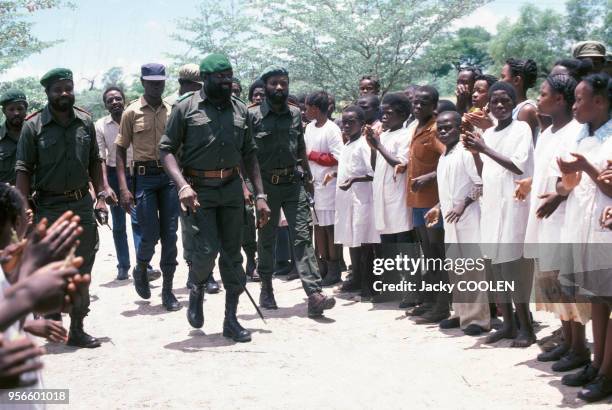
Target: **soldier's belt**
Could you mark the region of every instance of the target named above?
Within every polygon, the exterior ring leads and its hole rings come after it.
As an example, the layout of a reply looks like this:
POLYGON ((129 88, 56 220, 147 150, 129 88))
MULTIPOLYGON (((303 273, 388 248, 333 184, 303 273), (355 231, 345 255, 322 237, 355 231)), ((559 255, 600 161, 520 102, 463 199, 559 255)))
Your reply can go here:
POLYGON ((80 189, 61 192, 37 191, 38 195, 42 198, 62 198, 79 201, 80 200, 87 195, 89 195, 89 191, 88 188, 84 188, 80 189))
POLYGON ((235 167, 217 170, 198 170, 190 168, 186 168, 182 171, 184 175, 190 177, 204 178, 225 180, 238 174, 240 169, 237 167, 235 167))
POLYGON ((156 160, 149 161, 133 161, 133 175, 138 175, 142 176, 147 175, 158 175, 164 171, 160 161, 156 160))
POLYGON ((284 168, 278 168, 266 171, 263 171, 266 176, 265 179, 270 181, 273 185, 284 183, 288 183, 293 182, 295 174, 295 166, 284 168))

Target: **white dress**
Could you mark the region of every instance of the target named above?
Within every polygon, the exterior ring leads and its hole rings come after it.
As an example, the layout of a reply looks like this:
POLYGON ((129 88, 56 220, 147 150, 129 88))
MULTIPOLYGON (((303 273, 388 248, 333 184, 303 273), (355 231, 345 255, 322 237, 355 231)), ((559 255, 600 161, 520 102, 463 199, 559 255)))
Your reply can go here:
POLYGON ((533 149, 531 129, 526 122, 516 120, 499 132, 492 128, 487 129, 483 135, 486 145, 501 154, 511 159, 514 165, 523 172, 519 175, 514 173, 498 164, 486 155, 481 154, 483 165, 482 175, 483 187, 483 192, 481 204, 481 240, 485 257, 491 259, 493 264, 503 263, 520 259, 523 255, 523 245, 529 209, 529 196, 524 202, 514 200, 515 181, 532 176, 533 172, 533 149))
MULTIPOLYGON (((374 206, 376 228, 380 234, 391 234, 409 231, 413 228, 412 217, 412 209, 406 204, 406 176, 406 172, 399 174, 393 179, 394 170, 379 152, 377 152, 376 165, 373 184, 374 206)), ((416 121, 407 128, 401 128, 392 132, 385 131, 380 136, 380 143, 393 155, 399 158, 401 163, 407 164, 409 149, 413 127, 416 127, 416 121)))
POLYGON ((572 145, 581 129, 581 125, 577 121, 573 120, 562 128, 553 133, 550 126, 540 134, 534 152, 534 167, 528 220, 526 229, 524 255, 529 258, 539 258, 539 271, 551 271, 560 269, 558 261, 560 248, 558 245, 560 241, 561 229, 565 220, 565 213, 566 201, 562 202, 551 216, 544 219, 537 219, 536 212, 543 200, 537 197, 545 193, 555 193, 558 173, 554 171, 557 157, 572 145))
MULTIPOLYGON (((322 183, 326 174, 337 171, 337 166, 324 166, 309 160, 309 164, 313 177, 315 208, 318 220, 318 225, 323 226, 334 225, 335 215, 335 204, 336 180, 332 180, 324 187, 322 183)), ((315 122, 310 122, 306 127, 304 137, 307 154, 312 151, 331 154, 337 159, 339 158, 343 143, 340 128, 332 121, 327 120, 322 127, 316 127, 315 122)))
MULTIPOLYGON (((336 187, 336 215, 334 231, 334 242, 349 247, 357 247, 363 244, 380 243, 380 236, 376 229, 374 221, 373 200, 372 181, 358 182, 352 184, 350 190, 344 191, 336 187)), ((371 151, 364 137, 360 137, 357 141, 349 142, 343 146, 339 160, 337 180, 339 185, 351 178, 367 176, 373 176, 370 160, 371 151)))

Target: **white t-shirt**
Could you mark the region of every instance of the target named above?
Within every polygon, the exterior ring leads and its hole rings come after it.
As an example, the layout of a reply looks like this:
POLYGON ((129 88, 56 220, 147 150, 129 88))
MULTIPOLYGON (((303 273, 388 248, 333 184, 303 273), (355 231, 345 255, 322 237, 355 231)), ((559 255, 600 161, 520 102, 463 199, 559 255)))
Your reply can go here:
MULTIPOLYGON (((341 132, 340 128, 332 121, 327 120, 322 127, 316 127, 315 122, 310 122, 305 129, 304 137, 307 154, 312 151, 331 154, 337 159, 339 158, 343 144, 341 132)), ((337 171, 337 166, 324 166, 319 164, 314 161, 309 161, 309 165, 312 173, 313 178, 315 207, 316 210, 328 210, 333 211, 335 207, 336 180, 332 180, 324 187, 322 183, 326 174, 337 171)))
MULTIPOLYGON (((374 205, 376 229, 382 234, 390 234, 403 232, 411 230, 413 226, 412 219, 412 209, 406 204, 406 172, 399 174, 393 180, 394 169, 378 151, 373 183, 374 205)), ((380 142, 388 152, 397 157, 402 164, 408 164, 408 155, 412 132, 412 128, 417 126, 415 121, 407 128, 401 128, 393 132, 385 131, 380 136, 380 142)))
MULTIPOLYGON (((437 168, 437 177, 440 206, 443 218, 457 205, 463 203, 477 185, 482 185, 482 181, 478 173, 472 154, 459 142, 447 153, 440 157, 437 168)), ((445 243, 480 243, 480 205, 477 200, 468 206, 459 220, 454 223, 445 223, 444 227, 445 233, 445 243)))
POLYGON ((531 129, 526 122, 515 120, 501 131, 490 128, 485 131, 483 138, 487 146, 511 160, 515 166, 523 172, 519 175, 503 167, 485 155, 481 154, 483 165, 482 175, 483 187, 483 194, 481 204, 481 240, 486 257, 491 259, 493 264, 508 262, 519 259, 523 254, 523 245, 529 209, 529 196, 525 202, 514 200, 515 185, 514 181, 532 176, 534 167, 533 158, 533 147, 531 129))

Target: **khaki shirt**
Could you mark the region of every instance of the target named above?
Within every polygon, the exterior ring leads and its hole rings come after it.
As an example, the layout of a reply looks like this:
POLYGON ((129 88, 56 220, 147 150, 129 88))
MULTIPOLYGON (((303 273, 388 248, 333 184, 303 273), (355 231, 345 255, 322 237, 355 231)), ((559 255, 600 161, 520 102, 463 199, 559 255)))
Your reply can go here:
POLYGON ((16 178, 15 166, 16 162, 16 155, 18 139, 15 139, 9 135, 8 130, 4 123, 0 128, 0 182, 8 183, 15 186, 16 178))
POLYGON ((412 179, 422 175, 436 171, 440 156, 445 152, 445 147, 437 138, 437 130, 435 117, 433 117, 420 132, 417 132, 418 123, 411 124, 411 131, 413 134, 411 140, 408 159, 407 190, 407 205, 416 208, 431 208, 439 202, 437 180, 422 188, 417 193, 411 190, 412 179))
POLYGON ((249 129, 257 146, 257 155, 261 171, 270 171, 274 169, 295 166, 301 158, 300 153, 305 151, 305 145, 301 119, 301 113, 299 107, 287 104, 282 112, 274 113, 266 100, 262 104, 249 107, 249 116, 248 121, 249 129))
POLYGON ((114 143, 126 149, 133 146, 133 157, 134 161, 144 161, 159 160, 159 153, 158 148, 161 138, 164 133, 167 120, 172 107, 162 100, 162 104, 155 110, 148 104, 143 96, 133 102, 124 110, 121 120, 119 133, 114 143))
POLYGON ((160 144, 159 149, 176 155, 181 167, 202 170, 215 170, 239 166, 242 158, 251 156, 257 150, 247 126, 248 111, 245 104, 235 97, 231 97, 231 105, 219 108, 210 102, 203 90, 195 93, 189 93, 179 98, 173 109, 160 144))
POLYGON ((89 180, 89 169, 91 164, 100 161, 99 150, 96 140, 94 125, 90 115, 76 108, 73 109, 73 118, 67 126, 63 126, 56 122, 48 106, 29 117, 23 126, 18 145, 17 153, 16 170, 27 172, 34 177, 33 185, 35 190, 57 193, 79 189, 87 188, 89 180))

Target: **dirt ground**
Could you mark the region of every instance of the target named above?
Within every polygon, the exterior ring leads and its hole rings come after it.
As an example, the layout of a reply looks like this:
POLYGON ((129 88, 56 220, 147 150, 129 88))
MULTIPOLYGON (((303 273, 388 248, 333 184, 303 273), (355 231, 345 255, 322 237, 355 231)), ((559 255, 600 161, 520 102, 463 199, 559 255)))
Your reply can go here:
MULTIPOLYGON (((435 326, 416 325, 391 303, 380 304, 362 303, 355 297, 338 294, 338 304, 323 319, 311 320, 306 317, 306 299, 299 281, 285 282, 275 278, 276 298, 281 309, 266 313, 267 325, 261 321, 245 295, 240 300, 239 321, 253 332, 252 343, 238 344, 221 336, 225 293, 207 295, 204 307, 206 320, 202 330, 193 330, 186 321, 186 308, 168 314, 160 304, 161 280, 155 281, 150 301, 139 300, 131 281, 114 281, 116 273, 112 233, 104 227, 100 232, 101 245, 93 273, 91 312, 86 321, 86 330, 104 341, 102 347, 90 350, 47 344, 48 355, 44 357, 44 381, 46 388, 70 388, 70 408, 80 409, 191 408, 255 408, 278 409, 315 408, 506 409, 571 408, 585 406, 576 397, 577 389, 561 386, 559 375, 552 372, 549 364, 537 362, 538 346, 518 350, 503 342, 494 347, 482 344, 483 338, 466 337, 459 330, 441 331, 435 326)), ((175 280, 176 293, 183 306, 187 305, 186 266, 181 260, 175 280)), ((559 326, 552 315, 537 312, 534 317, 542 324, 538 336, 543 338, 559 326)), ((248 288, 257 300, 259 284, 249 283, 248 288)), ((611 408, 611 400, 588 408, 611 408)))

